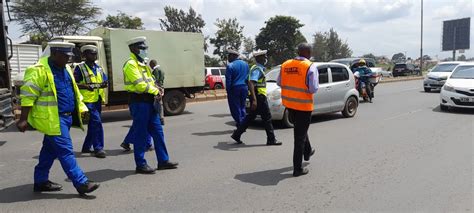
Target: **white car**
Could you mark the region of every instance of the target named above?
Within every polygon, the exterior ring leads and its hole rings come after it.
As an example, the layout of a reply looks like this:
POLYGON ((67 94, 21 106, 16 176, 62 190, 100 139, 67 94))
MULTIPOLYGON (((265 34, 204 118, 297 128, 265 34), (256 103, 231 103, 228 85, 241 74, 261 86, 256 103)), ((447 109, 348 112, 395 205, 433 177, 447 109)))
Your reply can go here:
MULTIPOLYGON (((355 88, 355 80, 354 76, 348 67, 342 64, 329 62, 331 63, 316 63, 319 74, 319 89, 314 95, 314 109, 312 115, 342 112, 344 117, 352 117, 356 114, 359 103, 358 92, 355 88)), ((267 98, 273 121, 274 120, 282 121, 286 127, 292 127, 293 125, 288 116, 288 111, 282 104, 281 93, 281 89, 277 84, 277 79, 280 73, 280 65, 271 70, 266 74, 267 88, 267 98)))
POLYGON ((454 69, 460 64, 464 62, 454 61, 452 62, 443 62, 438 64, 429 72, 425 78, 423 83, 424 89, 425 92, 429 92, 433 89, 439 89, 443 86, 447 79, 451 74, 454 69))
POLYGON ((444 111, 449 110, 449 108, 467 108, 474 109, 474 63, 466 63, 457 66, 442 88, 440 95, 440 108, 444 111))

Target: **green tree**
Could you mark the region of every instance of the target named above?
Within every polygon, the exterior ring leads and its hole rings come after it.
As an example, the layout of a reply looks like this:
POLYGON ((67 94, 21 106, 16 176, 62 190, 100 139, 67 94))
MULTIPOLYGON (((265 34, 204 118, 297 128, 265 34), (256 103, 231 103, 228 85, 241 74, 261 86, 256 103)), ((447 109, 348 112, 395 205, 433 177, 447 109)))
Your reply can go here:
POLYGON ((248 59, 250 55, 254 50, 255 48, 255 43, 252 37, 245 37, 247 38, 243 38, 243 48, 244 54, 245 54, 248 59))
POLYGON ((466 61, 466 59, 467 59, 465 55, 460 55, 459 57, 458 55, 457 61, 466 61))
POLYGON ((316 32, 313 36, 313 47, 312 56, 315 61, 324 61, 322 62, 329 61, 334 59, 345 58, 352 56, 352 51, 347 43, 342 40, 337 33, 332 27, 329 31, 325 32, 316 32))
MULTIPOLYGON (((15 19, 21 26, 21 31, 25 34, 33 35, 37 38, 41 39, 48 40, 55 36, 66 35, 77 35, 85 32, 89 27, 96 23, 96 19, 102 10, 93 4, 91 0, 75 0, 73 1, 15 1, 14 5, 12 5, 12 11, 15 17, 15 19)), ((35 41, 39 43, 44 41, 35 41)))
POLYGON ((202 28, 206 25, 200 14, 197 14, 195 10, 190 6, 188 13, 183 10, 179 10, 170 6, 166 6, 164 9, 165 14, 165 18, 159 18, 161 29, 165 31, 184 32, 191 32, 202 33, 202 28))
POLYGON ((214 45, 215 47, 213 54, 217 55, 224 61, 226 57, 226 48, 232 48, 236 50, 239 50, 242 43, 243 37, 244 39, 243 32, 244 27, 239 24, 236 18, 228 19, 217 19, 215 24, 218 28, 215 34, 215 38, 210 38, 210 43, 214 45))
POLYGON ((402 62, 406 60, 406 56, 402 53, 398 53, 393 55, 391 60, 392 60, 393 63, 397 63, 402 62))
POLYGON ((376 60, 377 58, 374 54, 370 53, 369 54, 365 54, 361 57, 364 58, 371 58, 376 60))
POLYGON ((206 55, 205 56, 205 66, 208 67, 218 67, 222 66, 221 61, 219 58, 213 57, 206 55))
POLYGON ((122 11, 118 11, 118 14, 114 16, 112 15, 108 15, 105 20, 102 20, 98 22, 99 27, 100 26, 112 28, 136 29, 137 29, 141 30, 146 28, 143 27, 144 24, 141 19, 141 18, 128 15, 122 11))
POLYGON ((268 65, 271 66, 277 65, 282 63, 286 60, 295 57, 296 53, 296 46, 302 42, 306 42, 306 40, 302 34, 299 29, 304 26, 299 20, 293 17, 289 16, 276 16, 271 18, 265 22, 265 27, 261 28, 260 32, 256 37, 256 48, 258 49, 267 50, 269 58, 268 65))

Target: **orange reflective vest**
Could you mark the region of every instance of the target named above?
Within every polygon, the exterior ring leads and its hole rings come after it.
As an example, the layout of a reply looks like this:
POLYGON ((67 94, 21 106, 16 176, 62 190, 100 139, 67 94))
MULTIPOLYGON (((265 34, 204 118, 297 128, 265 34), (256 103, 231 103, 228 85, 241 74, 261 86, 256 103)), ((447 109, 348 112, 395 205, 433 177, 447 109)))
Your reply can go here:
POLYGON ((280 73, 281 77, 281 96, 283 105, 288 108, 301 111, 313 111, 313 94, 309 92, 309 89, 306 81, 308 72, 311 66, 312 62, 308 60, 301 60, 291 59, 282 64, 280 73))

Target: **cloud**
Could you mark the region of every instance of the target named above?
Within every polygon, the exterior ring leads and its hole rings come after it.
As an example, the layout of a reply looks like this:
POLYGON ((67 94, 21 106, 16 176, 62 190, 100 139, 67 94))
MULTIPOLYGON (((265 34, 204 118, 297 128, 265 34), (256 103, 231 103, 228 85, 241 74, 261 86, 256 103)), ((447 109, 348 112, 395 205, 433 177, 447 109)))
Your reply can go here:
POLYGON ((356 0, 351 2, 351 10, 350 10, 352 17, 361 22, 366 22, 370 23, 377 22, 382 22, 403 17, 410 15, 411 8, 413 5, 411 1, 407 0, 384 1, 382 0, 356 0))

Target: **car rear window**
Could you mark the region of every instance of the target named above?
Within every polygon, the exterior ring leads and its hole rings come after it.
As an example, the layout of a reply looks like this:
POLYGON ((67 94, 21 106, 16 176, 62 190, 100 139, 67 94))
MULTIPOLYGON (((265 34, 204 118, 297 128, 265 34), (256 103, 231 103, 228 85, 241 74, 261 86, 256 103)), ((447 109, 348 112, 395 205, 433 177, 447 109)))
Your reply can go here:
POLYGON ((397 69, 402 68, 404 69, 408 66, 405 64, 396 64, 394 67, 394 69, 397 69))
POLYGON ((220 75, 219 69, 211 69, 211 74, 214 75, 220 75))
POLYGON ((322 68, 317 68, 319 73, 319 84, 329 83, 328 82, 328 68, 326 67, 320 67, 322 68))
POLYGON ((225 75, 226 73, 226 69, 220 69, 221 75, 225 75))
POLYGON ((332 81, 334 82, 338 82, 345 81, 349 80, 349 74, 345 68, 341 67, 331 67, 332 81))
POLYGON ((440 64, 436 66, 431 72, 451 72, 455 69, 458 64, 440 64))

